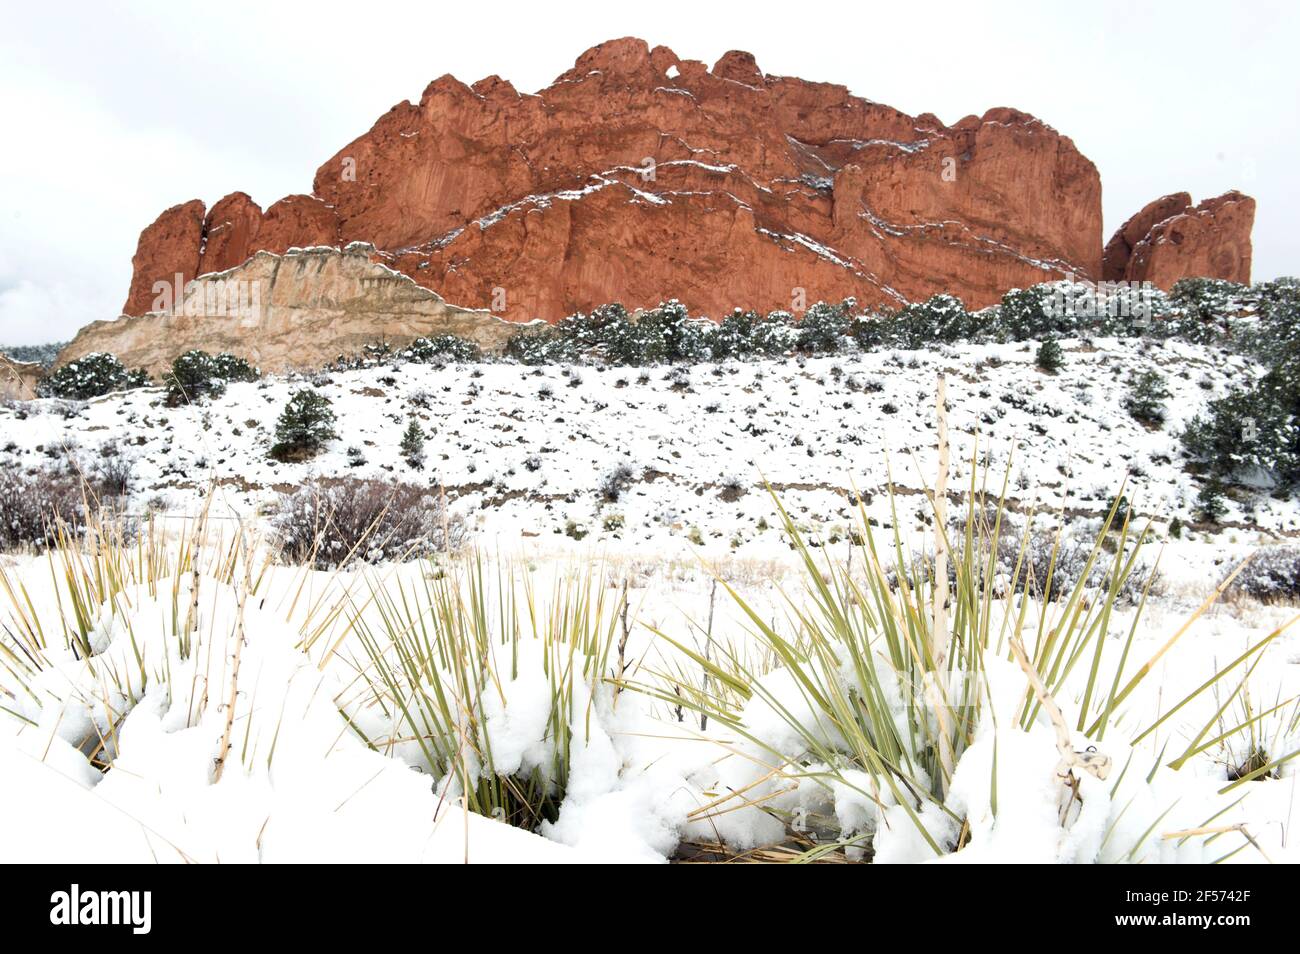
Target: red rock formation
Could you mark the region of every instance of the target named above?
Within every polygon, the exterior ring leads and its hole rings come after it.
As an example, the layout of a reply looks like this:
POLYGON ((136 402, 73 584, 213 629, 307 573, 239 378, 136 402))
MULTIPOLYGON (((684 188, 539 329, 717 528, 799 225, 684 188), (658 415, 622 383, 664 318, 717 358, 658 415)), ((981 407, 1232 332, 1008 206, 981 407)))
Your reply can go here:
POLYGON ((225 271, 243 263, 260 250, 281 254, 291 247, 338 246, 338 220, 333 210, 314 196, 290 195, 272 204, 265 212, 245 193, 237 191, 219 200, 205 216, 204 204, 197 199, 168 210, 142 232, 135 258, 132 284, 123 313, 129 315, 143 315, 154 303, 153 282, 165 280, 174 292, 176 273, 182 274, 182 285, 199 275, 225 271))
POLYGON ((200 273, 204 274, 226 270, 242 263, 258 250, 255 243, 263 218, 262 210, 246 193, 238 192, 226 196, 214 205, 205 219, 203 249, 200 261, 200 273))
POLYGON ((459 305, 493 307, 511 319, 554 318, 612 300, 637 308, 676 296, 700 312, 719 315, 736 306, 770 309, 853 295, 866 303, 914 300, 942 291, 961 295, 971 307, 992 303, 1009 287, 1052 279, 1068 272, 1096 279, 1102 273, 1100 185, 1096 169, 1067 139, 1030 115, 999 108, 948 127, 928 113, 916 118, 849 94, 845 87, 764 75, 750 54, 730 51, 711 68, 629 37, 594 47, 544 91, 528 96, 494 75, 469 86, 447 75, 432 82, 417 103, 400 103, 318 169, 311 196, 290 196, 261 212, 239 192, 216 205, 201 236, 152 226, 142 235, 128 313, 142 310, 136 289, 157 279, 157 265, 202 253, 203 270, 229 267, 238 255, 299 245, 373 242, 385 262, 459 305))
POLYGON ((1155 224, 1182 212, 1192 205, 1190 193, 1180 192, 1164 196, 1149 203, 1123 224, 1106 245, 1103 254, 1103 279, 1110 281, 1125 280, 1133 248, 1146 238, 1155 224))
POLYGON ((150 310, 156 297, 152 286, 159 281, 173 283, 175 274, 181 274, 183 284, 199 274, 205 210, 204 204, 197 199, 167 209, 142 232, 133 259, 133 276, 123 314, 138 315, 150 310))
POLYGON ((1210 277, 1246 284, 1250 282, 1252 250, 1251 239, 1256 201, 1234 190, 1220 196, 1204 200, 1193 208, 1186 192, 1169 196, 1150 204, 1124 226, 1107 247, 1108 252, 1119 243, 1129 244, 1131 251, 1124 265, 1122 279, 1130 281, 1147 281, 1167 290, 1179 279, 1187 277, 1210 277))
POLYGON ((272 204, 265 212, 256 238, 254 251, 265 250, 279 255, 291 247, 338 246, 338 220, 334 212, 319 199, 305 195, 291 195, 272 204))

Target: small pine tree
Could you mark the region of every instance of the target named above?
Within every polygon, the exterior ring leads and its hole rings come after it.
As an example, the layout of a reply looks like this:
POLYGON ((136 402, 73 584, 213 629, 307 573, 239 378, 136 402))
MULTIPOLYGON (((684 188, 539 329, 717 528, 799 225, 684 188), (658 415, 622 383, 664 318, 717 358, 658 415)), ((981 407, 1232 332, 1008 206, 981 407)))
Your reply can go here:
POLYGON ((1179 517, 1175 516, 1170 522, 1168 528, 1169 536, 1174 539, 1182 539, 1183 523, 1179 517))
POLYGON ((1001 334, 1013 340, 1022 341, 1059 332, 1060 319, 1054 314, 1049 286, 1039 284, 1027 289, 1011 289, 1003 297, 998 310, 997 322, 1001 334))
POLYGON ((1131 516, 1130 505, 1126 495, 1121 495, 1117 497, 1112 497, 1108 505, 1107 512, 1114 511, 1111 528, 1114 532, 1121 529, 1131 516))
POLYGON ((1217 476, 1212 478, 1201 488, 1196 499, 1197 507, 1203 519, 1216 524, 1226 513, 1226 506, 1223 499, 1224 486, 1221 480, 1217 476))
POLYGON ((215 397, 221 395, 229 382, 246 382, 258 380, 258 372, 246 360, 224 352, 215 356, 201 350, 194 349, 186 352, 175 359, 163 380, 168 390, 167 401, 170 406, 194 403, 207 396, 215 397))
POLYGON ((1165 418, 1164 400, 1170 396, 1163 379, 1156 371, 1145 371, 1132 381, 1130 391, 1123 401, 1123 405, 1133 418, 1143 423, 1157 427, 1161 425, 1165 418))
POLYGON ((424 464, 424 448, 425 436, 416 418, 412 415, 400 443, 400 451, 407 464, 414 469, 422 469, 424 464))
POLYGON ((329 399, 309 388, 303 388, 293 394, 278 419, 276 429, 276 442, 271 451, 271 456, 275 459, 288 462, 305 460, 315 455, 328 441, 338 437, 334 428, 336 418, 329 399))
POLYGON ((1053 339, 1048 339, 1043 341, 1038 350, 1036 358, 1038 367, 1047 373, 1057 374, 1064 364, 1064 354, 1060 344, 1053 339))

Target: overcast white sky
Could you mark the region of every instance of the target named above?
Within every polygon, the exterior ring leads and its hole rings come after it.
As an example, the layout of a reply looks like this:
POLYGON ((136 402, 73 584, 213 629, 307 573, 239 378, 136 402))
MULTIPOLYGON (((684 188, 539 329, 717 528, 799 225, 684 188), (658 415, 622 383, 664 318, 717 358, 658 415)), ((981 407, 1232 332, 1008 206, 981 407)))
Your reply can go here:
POLYGON ((729 48, 752 51, 764 72, 846 84, 854 93, 909 112, 933 112, 948 123, 1002 104, 1031 112, 1071 137, 1102 173, 1106 236, 1149 199, 1185 189, 1197 200, 1236 187, 1259 199, 1254 246, 1255 279, 1300 273, 1300 195, 1293 168, 1300 154, 1300 3, 1166 2, 919 3, 911 0, 725 5, 699 2, 595 3, 276 2, 56 4, 0 1, 0 343, 19 344, 66 338, 87 321, 116 316, 125 299, 138 232, 166 207, 196 197, 210 204, 231 190, 245 190, 264 207, 285 194, 309 191, 315 168, 399 100, 416 99, 429 81, 448 71, 468 83, 495 72, 529 93, 550 84, 582 51, 606 39, 633 34, 711 64, 729 48))

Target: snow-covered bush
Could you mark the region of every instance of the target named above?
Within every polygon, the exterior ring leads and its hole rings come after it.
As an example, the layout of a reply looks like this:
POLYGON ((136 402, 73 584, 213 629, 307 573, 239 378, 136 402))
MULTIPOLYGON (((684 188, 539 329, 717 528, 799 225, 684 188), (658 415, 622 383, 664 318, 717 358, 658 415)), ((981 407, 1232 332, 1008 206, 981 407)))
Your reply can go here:
POLYGON ((271 455, 274 459, 286 462, 302 461, 315 455, 326 443, 338 437, 334 427, 335 417, 329 399, 310 388, 303 388, 293 394, 278 419, 271 455))
POLYGON ((551 325, 543 329, 536 328, 522 331, 514 335, 507 341, 505 352, 507 357, 526 365, 539 365, 572 361, 573 357, 570 342, 558 336, 551 325))
POLYGON ((428 364, 440 362, 468 362, 477 360, 482 356, 478 346, 472 342, 453 335, 439 335, 435 336, 417 338, 397 353, 399 359, 417 363, 428 364))
POLYGON ((673 300, 632 317, 621 304, 603 305, 586 314, 572 315, 547 328, 523 330, 507 343, 506 356, 530 365, 591 360, 631 366, 684 363, 771 356, 797 348, 818 353, 836 351, 843 345, 851 301, 838 305, 815 304, 800 322, 787 312, 775 311, 766 316, 738 310, 716 324, 707 319, 692 318, 683 304, 673 300))
POLYGON ((763 318, 757 312, 738 309, 721 319, 713 335, 712 350, 714 360, 724 360, 730 358, 740 358, 751 353, 751 337, 754 328, 763 318))
POLYGON ((1050 285, 1036 285, 1026 289, 1013 289, 1004 294, 998 310, 998 324, 1009 339, 1017 341, 1046 338, 1061 333, 1064 329, 1064 320, 1053 313, 1050 285))
POLYGON ((619 464, 605 474, 602 478, 599 490, 601 498, 607 502, 617 502, 631 484, 634 478, 634 472, 629 464, 619 464))
MULTIPOLYGON (((979 564, 977 578, 982 584, 991 569, 991 584, 996 595, 1026 594, 1047 604, 1067 599, 1077 591, 1108 594, 1115 579, 1120 579, 1114 597, 1118 605, 1136 605, 1150 581, 1151 595, 1159 595, 1163 589, 1162 578, 1152 562, 1140 555, 1128 566, 1128 557, 1145 543, 1131 527, 1126 533, 1122 528, 1128 509, 1126 498, 1112 500, 1107 513, 1111 531, 1106 540, 1073 526, 1060 531, 1031 525, 1027 534, 1021 516, 1005 510, 999 520, 996 504, 987 505, 983 514, 964 512, 951 519, 948 536, 952 546, 962 548, 969 532, 972 547, 993 557, 979 564), (1115 551, 1122 547, 1122 561, 1117 562, 1115 551)), ((913 568, 932 565, 934 557, 932 550, 911 555, 907 578, 910 586, 916 586, 913 568)), ((949 565, 949 585, 955 589, 959 584, 956 566, 949 565)), ((887 579, 894 585, 899 580, 896 571, 888 570, 887 579)))
POLYGON ((925 348, 937 344, 978 337, 982 327, 984 313, 968 314, 961 299, 948 295, 936 295, 924 302, 908 304, 897 310, 884 310, 872 317, 862 319, 854 325, 854 337, 863 348, 890 347, 912 350, 925 348))
POLYGON ((1051 374, 1057 374, 1064 365, 1064 353, 1059 343, 1053 339, 1049 338, 1041 343, 1036 353, 1036 363, 1038 368, 1051 374))
POLYGON ((592 360, 631 365, 771 356, 797 349, 810 354, 834 354, 851 341, 862 351, 890 347, 912 350, 959 342, 1019 341, 1091 335, 1179 338, 1195 343, 1220 342, 1257 355, 1268 364, 1277 364, 1276 355, 1300 353, 1300 282, 1284 278, 1249 289, 1230 283, 1199 279, 1180 282, 1171 296, 1155 288, 1124 283, 1051 282, 1006 292, 999 304, 969 313, 960 298, 939 293, 926 300, 862 314, 851 297, 838 304, 815 303, 800 320, 782 310, 765 315, 738 308, 715 324, 705 319, 690 319, 685 305, 671 301, 632 317, 622 305, 610 304, 566 317, 550 327, 524 329, 507 343, 506 355, 527 365, 592 360), (1240 315, 1257 313, 1260 321, 1245 323, 1236 320, 1240 315))
POLYGON ((843 346, 856 304, 852 298, 836 305, 819 302, 812 305, 797 324, 797 346, 801 351, 811 354, 833 354, 838 352, 843 346))
POLYGON ((711 357, 710 341, 716 327, 709 319, 691 319, 687 307, 675 299, 641 314, 634 323, 634 336, 635 348, 621 364, 696 363, 707 360, 711 357))
POLYGON ((30 548, 43 549, 58 542, 57 527, 61 524, 77 537, 84 531, 86 516, 85 500, 79 480, 75 476, 43 473, 37 476, 27 476, 5 467, 0 470, 0 550, 11 551, 30 548))
POLYGON ((1187 325, 1179 333, 1189 340, 1218 340, 1254 357, 1269 370, 1255 382, 1231 387, 1227 395, 1210 403, 1206 415, 1198 415, 1189 423, 1181 438, 1186 451, 1195 459, 1208 466, 1214 476, 1227 483, 1262 471, 1284 488, 1300 485, 1300 279, 1285 278, 1246 287, 1211 279, 1187 279, 1177 282, 1169 299, 1180 309, 1175 320, 1187 325), (1195 329, 1211 327, 1214 332, 1198 335, 1195 329))
MULTIPOLYGON (((1054 602, 1069 597, 1081 582, 1086 589, 1095 593, 1108 593, 1117 574, 1121 577, 1114 596, 1118 605, 1133 605, 1140 600, 1149 581, 1153 595, 1161 592, 1160 576, 1150 563, 1139 558, 1127 572, 1122 572, 1123 565, 1116 562, 1114 554, 1098 548, 1095 541, 1075 531, 1060 533, 1036 529, 1030 534, 1017 584, 1021 592, 1028 592, 1041 599, 1054 602)), ((1020 538, 1003 542, 999 552, 998 566, 1005 579, 1014 579, 1016 562, 1019 557, 1020 538)), ((1130 538, 1124 555, 1125 559, 1137 544, 1130 538)), ((1114 526, 1118 530, 1123 518, 1117 511, 1114 526)))
POLYGON ((218 396, 224 392, 229 382, 255 382, 259 376, 258 371, 245 360, 228 353, 213 355, 194 348, 176 358, 162 381, 167 390, 167 402, 172 406, 198 402, 206 397, 218 396))
POLYGON ((111 512, 132 487, 132 465, 129 458, 114 452, 101 458, 85 473, 74 468, 67 470, 50 470, 27 474, 7 468, 0 468, 0 550, 43 549, 80 539, 95 520, 110 520, 118 529, 129 533, 132 525, 111 512))
MULTIPOLYGON (((946 597, 930 584, 936 574, 935 556, 923 554, 904 562, 901 533, 896 527, 883 544, 870 543, 874 530, 864 522, 860 560, 825 550, 818 559, 788 514, 782 512, 786 532, 804 565, 805 598, 783 627, 732 592, 772 661, 759 670, 753 659, 720 651, 715 661, 691 654, 706 671, 706 682, 728 686, 724 697, 738 702, 712 701, 706 689, 675 691, 663 699, 671 706, 677 698, 726 724, 740 758, 719 761, 709 819, 692 823, 686 836, 725 843, 733 850, 799 840, 808 845, 807 860, 834 849, 878 863, 935 860, 956 853, 971 861, 1088 862, 1211 860, 1219 846, 1191 838, 1174 843, 1160 832, 1191 826, 1227 807, 1240 782, 1278 769, 1265 759, 1229 786, 1189 800, 1190 793, 1205 790, 1195 769, 1176 779, 1180 765, 1198 753, 1196 740, 1178 753, 1156 734, 1168 705, 1149 710, 1124 705, 1153 667, 1132 667, 1132 622, 1118 611, 1124 580, 1099 588, 1089 582, 1093 556, 1055 558, 1065 575, 1076 575, 1069 612, 1051 613, 1026 581, 1023 562, 1011 561, 990 529, 1008 516, 1003 502, 971 508, 945 557, 950 572, 946 597), (900 553, 892 573, 881 565, 889 553, 900 553), (1128 763, 1152 766, 1149 773, 1123 771, 1128 763)), ((1074 551, 1094 555, 1109 571, 1129 575, 1131 549, 1122 532, 1080 539, 1074 551)), ((1219 670, 1178 705, 1209 695, 1232 667, 1219 670)), ((1197 741, 1209 736, 1222 709, 1211 713, 1197 741)))
POLYGON ((114 355, 95 351, 62 367, 40 381, 37 389, 39 397, 49 397, 70 400, 88 400, 113 392, 142 387, 148 383, 148 375, 143 371, 128 371, 114 355))
POLYGON ((939 293, 924 301, 862 313, 852 298, 835 305, 819 301, 799 320, 784 310, 763 314, 738 308, 713 325, 706 319, 689 319, 684 305, 673 300, 632 318, 622 305, 610 304, 567 317, 549 327, 525 329, 507 343, 506 355, 527 364, 558 363, 589 359, 632 365, 675 361, 688 362, 777 355, 796 348, 812 354, 836 353, 850 340, 861 350, 891 347, 913 350, 963 341, 974 343, 1016 341, 1092 335, 1173 338, 1199 344, 1220 343, 1254 355, 1271 366, 1300 354, 1300 280, 1286 278, 1249 288, 1213 279, 1184 279, 1169 296, 1157 288, 1126 283, 1051 282, 1008 291, 998 304, 969 313, 960 298, 939 293))
POLYGON ((400 453, 407 464, 412 468, 418 470, 423 469, 425 460, 424 456, 425 434, 414 414, 410 419, 399 444, 400 453))
POLYGON ((440 492, 399 482, 342 478, 309 481, 292 494, 283 495, 272 519, 282 558, 290 563, 309 564, 318 569, 332 569, 350 562, 371 563, 416 559, 461 548, 468 534, 461 518, 445 512, 440 492))
POLYGON ((1250 307, 1253 303, 1251 291, 1247 286, 1225 280, 1206 278, 1183 278, 1175 282, 1170 291, 1168 301, 1182 319, 1189 320, 1184 331, 1193 337, 1202 336, 1191 329, 1199 325, 1207 331, 1222 331, 1227 324, 1227 320, 1250 307))
POLYGON ((367 342, 362 348, 361 352, 350 355, 339 355, 327 368, 338 371, 353 370, 375 366, 393 360, 394 353, 392 345, 386 341, 367 342))
POLYGON ((1251 296, 1256 305, 1257 319, 1253 326, 1247 325, 1240 329, 1243 347, 1268 366, 1276 368, 1293 367, 1300 362, 1300 278, 1285 277, 1269 282, 1259 283, 1252 287, 1251 296))
POLYGON ((1195 499, 1197 512, 1203 520, 1216 524, 1226 514, 1227 510, 1224 498, 1226 488, 1221 480, 1216 476, 1211 476, 1199 490, 1195 499))
POLYGON ((14 361, 24 363, 34 363, 46 367, 51 366, 57 357, 58 353, 65 347, 68 342, 56 342, 47 344, 18 346, 0 346, 0 352, 8 356, 14 361))
POLYGON ((706 319, 692 319, 684 305, 676 301, 670 301, 632 317, 620 303, 603 305, 590 312, 571 315, 544 329, 528 329, 516 335, 507 343, 506 355, 525 364, 540 364, 596 360, 621 365, 639 365, 707 361, 712 354, 711 343, 716 327, 706 319))
MULTIPOLYGON (((740 343, 733 353, 735 357, 744 358, 748 357, 759 358, 780 356, 798 347, 799 331, 796 323, 790 312, 774 311, 765 316, 755 316, 753 321, 746 321, 740 343)), ((742 326, 736 325, 738 332, 742 326)))
POLYGON ((134 482, 134 463, 131 457, 121 452, 115 442, 108 442, 101 447, 99 459, 95 463, 92 470, 95 490, 100 497, 116 500, 129 496, 134 482))
POLYGON ((1264 602, 1300 602, 1300 546, 1283 544, 1261 548, 1233 581, 1229 593, 1247 595, 1264 602))

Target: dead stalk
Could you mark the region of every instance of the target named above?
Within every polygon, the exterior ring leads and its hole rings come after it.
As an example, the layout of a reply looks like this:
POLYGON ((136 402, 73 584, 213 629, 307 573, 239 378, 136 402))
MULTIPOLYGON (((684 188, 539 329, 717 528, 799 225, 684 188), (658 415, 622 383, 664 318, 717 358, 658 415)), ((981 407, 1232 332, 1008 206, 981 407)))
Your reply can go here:
POLYGON ((947 604, 949 597, 949 584, 947 572, 947 561, 946 518, 947 508, 946 489, 949 475, 950 457, 946 404, 946 377, 940 372, 937 381, 937 393, 936 404, 938 447, 938 471, 934 493, 934 503, 936 527, 935 539, 935 583, 933 613, 932 653, 936 670, 941 669, 946 657, 948 647, 947 626, 947 604))
POLYGON ((1057 776, 1062 779, 1070 794, 1062 810, 1062 824, 1066 821, 1071 805, 1078 797, 1078 781, 1073 773, 1074 768, 1084 771, 1103 781, 1108 776, 1111 768, 1111 757, 1095 751, 1091 746, 1086 752, 1077 752, 1073 746, 1071 733, 1061 711, 1030 660, 1019 637, 1010 637, 1009 644, 1018 664, 1026 676, 1043 710, 1052 722, 1056 736, 1056 744, 1060 757, 1056 770, 1057 776))
POLYGON ((242 650, 246 640, 245 614, 248 596, 252 583, 251 577, 252 555, 244 529, 240 528, 240 544, 243 551, 245 566, 244 579, 238 593, 238 605, 235 630, 229 695, 226 702, 225 721, 223 733, 215 763, 213 784, 220 782, 226 760, 229 754, 238 692, 238 683, 242 650))
MULTIPOLYGON (((706 633, 705 656, 706 662, 712 663, 711 651, 712 647, 712 633, 717 585, 716 575, 713 580, 711 589, 706 633)), ((702 685, 706 698, 710 689, 711 679, 709 668, 705 668, 702 685)), ((701 731, 707 730, 708 716, 707 711, 701 711, 701 731)))
MULTIPOLYGON (((949 586, 947 567, 946 519, 947 507, 946 491, 950 462, 946 402, 946 378, 941 372, 937 379, 936 409, 938 442, 938 471, 934 493, 935 522, 935 581, 933 599, 933 618, 931 638, 931 652, 936 679, 941 678, 948 648, 947 609, 949 586)), ((933 703, 940 722, 939 753, 944 780, 951 779, 956 764, 952 741, 947 729, 944 710, 946 703, 936 691, 933 695, 933 703)))
POLYGON ((627 669, 626 652, 630 634, 628 619, 628 584, 626 578, 623 582, 620 614, 621 618, 621 636, 617 647, 618 661, 617 676, 615 686, 615 699, 623 690, 623 680, 627 669))

